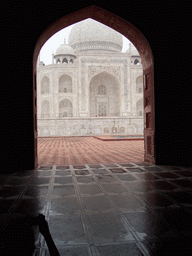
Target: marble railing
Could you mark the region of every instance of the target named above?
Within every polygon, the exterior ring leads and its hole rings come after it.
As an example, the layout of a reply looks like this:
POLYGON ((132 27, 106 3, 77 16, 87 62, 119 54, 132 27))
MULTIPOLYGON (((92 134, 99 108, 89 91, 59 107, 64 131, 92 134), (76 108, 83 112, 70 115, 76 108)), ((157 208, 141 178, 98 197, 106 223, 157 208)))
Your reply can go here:
POLYGON ((68 117, 60 119, 56 118, 51 119, 45 118, 37 120, 38 130, 38 136, 82 136, 105 135, 130 135, 143 134, 143 117, 95 117, 83 118, 68 117))

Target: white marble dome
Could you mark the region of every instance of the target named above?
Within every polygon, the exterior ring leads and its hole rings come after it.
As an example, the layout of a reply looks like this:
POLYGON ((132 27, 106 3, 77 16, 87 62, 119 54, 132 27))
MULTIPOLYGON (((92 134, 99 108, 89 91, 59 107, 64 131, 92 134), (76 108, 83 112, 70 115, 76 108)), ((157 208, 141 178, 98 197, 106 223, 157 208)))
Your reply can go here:
POLYGON ((55 56, 56 55, 75 55, 74 51, 72 47, 66 44, 63 44, 61 45, 57 48, 55 56))
POLYGON ((74 52, 89 51, 120 52, 122 51, 123 42, 123 38, 121 34, 107 26, 90 18, 75 24, 70 33, 68 41, 69 45, 76 51, 74 52))

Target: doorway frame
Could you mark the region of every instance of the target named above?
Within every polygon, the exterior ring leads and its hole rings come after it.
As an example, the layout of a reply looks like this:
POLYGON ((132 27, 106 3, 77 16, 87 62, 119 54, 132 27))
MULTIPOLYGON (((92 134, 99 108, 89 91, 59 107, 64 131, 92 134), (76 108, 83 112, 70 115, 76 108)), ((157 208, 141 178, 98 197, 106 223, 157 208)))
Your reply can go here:
POLYGON ((92 5, 92 6, 85 8, 67 15, 56 21, 43 31, 36 43, 34 50, 33 57, 33 102, 34 144, 34 168, 37 168, 38 164, 37 147, 37 86, 36 82, 37 68, 37 62, 39 53, 42 47, 47 40, 56 33, 62 29, 80 21, 90 18, 95 20, 117 31, 123 35, 131 41, 138 51, 141 57, 143 68, 143 91, 144 113, 144 161, 149 163, 156 164, 156 156, 155 133, 155 108, 154 85, 154 63, 152 51, 150 46, 147 40, 141 32, 133 25, 127 21, 114 14, 103 9, 99 7, 92 5))

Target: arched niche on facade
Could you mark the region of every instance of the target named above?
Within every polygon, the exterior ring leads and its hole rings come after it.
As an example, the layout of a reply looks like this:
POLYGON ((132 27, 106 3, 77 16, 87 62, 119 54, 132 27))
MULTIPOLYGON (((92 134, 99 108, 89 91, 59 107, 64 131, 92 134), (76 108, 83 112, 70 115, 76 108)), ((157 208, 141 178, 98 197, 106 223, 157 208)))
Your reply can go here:
POLYGON ((68 62, 67 58, 63 58, 62 63, 68 63, 68 62))
POLYGON ((123 126, 121 126, 119 130, 119 133, 125 133, 125 127, 123 126))
POLYGON ((59 104, 59 117, 72 117, 73 115, 73 107, 72 102, 68 99, 63 99, 65 100, 61 100, 59 104))
POLYGON ((137 101, 136 105, 136 109, 137 115, 142 116, 143 116, 143 99, 141 99, 137 101))
POLYGON ((41 105, 41 117, 49 117, 50 115, 50 106, 49 101, 45 100, 44 100, 41 105))
POLYGON ((143 76, 141 75, 137 77, 136 80, 136 93, 142 93, 143 91, 143 76))
POLYGON ((119 91, 120 87, 119 83, 116 77, 107 72, 104 71, 96 75, 91 79, 89 88, 90 90, 89 96, 90 100, 89 104, 90 108, 90 116, 119 116, 120 114, 120 95, 119 91))
POLYGON ((104 128, 104 133, 109 133, 109 128, 107 127, 104 128))
POLYGON ((134 60, 134 65, 135 65, 139 64, 139 60, 137 59, 134 60))
POLYGON ((48 94, 50 92, 49 87, 49 78, 46 76, 44 76, 41 81, 41 94, 48 94))
POLYGON ((111 128, 112 135, 113 134, 117 133, 117 126, 116 128, 115 126, 111 128))
POLYGON ((66 74, 62 75, 59 79, 59 92, 62 93, 71 93, 72 91, 72 79, 69 75, 66 74))
MULTIPOLYGON (((146 97, 151 98, 150 107, 148 104, 148 109, 151 112, 144 112, 144 149, 145 147, 144 161, 150 162, 154 164, 156 163, 155 144, 155 120, 154 97, 154 66, 153 55, 149 44, 147 40, 143 34, 133 25, 127 21, 118 16, 99 7, 93 5, 86 8, 76 11, 70 13, 62 18, 58 17, 58 20, 48 26, 46 30, 44 30, 37 41, 34 49, 33 60, 33 86, 34 94, 33 92, 34 101, 34 116, 36 119, 36 109, 35 104, 37 95, 36 88, 37 59, 40 51, 45 42, 52 36, 60 30, 73 24, 89 18, 93 19, 108 26, 117 31, 126 37, 135 47, 139 53, 143 69, 144 85, 144 102, 147 102, 146 97), (150 116, 150 121, 149 119, 147 116, 150 116), (149 127, 146 125, 150 123, 149 127)), ((34 141, 37 141, 36 133, 37 129, 37 125, 34 121, 34 141)), ((35 147, 34 151, 37 152, 37 143, 34 143, 35 147)), ((35 159, 35 166, 37 166, 37 156, 35 159)))
POLYGON ((101 84, 101 85, 98 86, 98 95, 106 95, 106 86, 101 84))

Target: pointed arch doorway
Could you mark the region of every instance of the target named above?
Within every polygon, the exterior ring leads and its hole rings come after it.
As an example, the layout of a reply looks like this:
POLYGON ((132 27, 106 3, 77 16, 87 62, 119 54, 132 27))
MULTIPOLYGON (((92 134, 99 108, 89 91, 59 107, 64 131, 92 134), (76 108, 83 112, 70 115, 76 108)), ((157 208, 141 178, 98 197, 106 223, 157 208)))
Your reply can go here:
POLYGON ((38 163, 37 152, 37 98, 36 75, 36 68, 38 56, 41 48, 46 41, 53 35, 60 30, 75 23, 83 20, 89 18, 91 18, 117 31, 122 34, 130 40, 134 45, 137 49, 140 55, 142 60, 143 70, 143 91, 144 99, 143 97, 144 107, 144 161, 154 164, 156 163, 155 134, 155 119, 154 96, 154 68, 153 57, 151 49, 146 39, 141 32, 137 29, 131 24, 125 20, 111 13, 96 6, 91 6, 86 8, 70 14, 58 20, 54 23, 49 26, 41 35, 38 40, 35 46, 33 57, 33 102, 34 116, 33 114, 34 122, 34 167, 37 167, 38 163))

